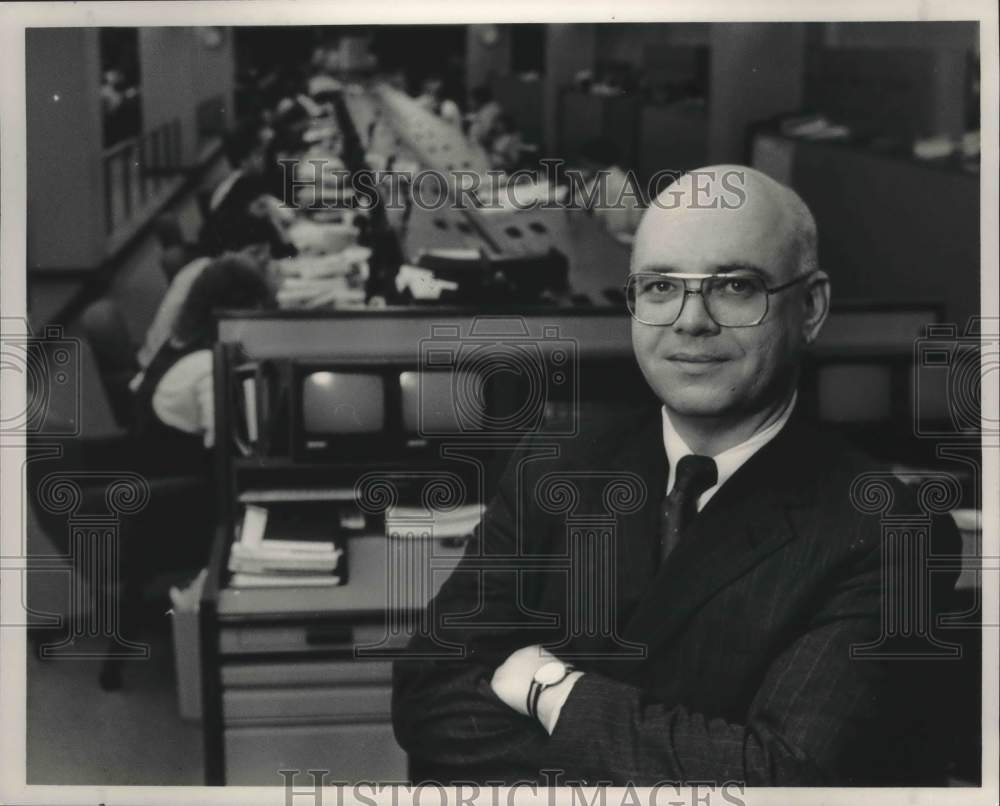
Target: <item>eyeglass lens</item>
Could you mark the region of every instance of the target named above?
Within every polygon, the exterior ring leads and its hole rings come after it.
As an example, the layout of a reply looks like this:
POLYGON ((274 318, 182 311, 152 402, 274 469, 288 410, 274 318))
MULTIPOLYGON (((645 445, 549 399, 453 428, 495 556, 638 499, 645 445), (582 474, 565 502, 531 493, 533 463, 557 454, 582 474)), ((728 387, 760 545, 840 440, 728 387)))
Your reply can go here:
MULTIPOLYGON (((718 325, 735 327, 756 324, 767 311, 767 292, 761 279, 751 276, 742 277, 721 276, 706 278, 701 281, 701 292, 706 310, 718 325)), ((657 325, 671 325, 680 317, 686 295, 686 281, 666 275, 651 275, 637 274, 629 278, 627 298, 630 311, 640 322, 657 325)))

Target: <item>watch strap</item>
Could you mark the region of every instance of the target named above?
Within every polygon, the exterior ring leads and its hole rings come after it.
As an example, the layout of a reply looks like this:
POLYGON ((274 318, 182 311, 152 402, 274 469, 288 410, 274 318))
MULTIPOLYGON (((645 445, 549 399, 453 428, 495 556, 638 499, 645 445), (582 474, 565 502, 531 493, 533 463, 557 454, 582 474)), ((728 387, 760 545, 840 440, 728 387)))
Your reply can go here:
POLYGON ((539 682, 533 679, 529 688, 527 698, 527 709, 528 715, 532 718, 537 718, 537 707, 542 693, 547 689, 558 685, 565 681, 572 672, 576 671, 575 667, 569 664, 563 664, 564 668, 562 677, 555 681, 547 684, 539 682))

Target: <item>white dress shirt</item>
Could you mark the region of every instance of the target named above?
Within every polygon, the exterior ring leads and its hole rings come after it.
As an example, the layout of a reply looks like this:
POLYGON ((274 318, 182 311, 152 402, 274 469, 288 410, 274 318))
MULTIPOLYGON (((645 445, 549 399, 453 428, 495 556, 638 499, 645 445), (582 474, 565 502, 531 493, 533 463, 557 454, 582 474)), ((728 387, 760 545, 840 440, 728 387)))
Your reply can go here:
POLYGON ((156 387, 151 402, 155 414, 165 424, 191 434, 201 434, 205 448, 211 448, 214 443, 213 357, 211 350, 204 349, 192 352, 178 360, 164 375, 156 387))
POLYGON ((215 188, 210 199, 209 206, 210 211, 214 211, 218 209, 231 189, 242 176, 244 172, 240 169, 235 169, 222 180, 215 188))
POLYGON ((144 371, 157 353, 170 337, 181 309, 189 294, 194 283, 212 260, 207 257, 199 257, 186 264, 173 278, 147 331, 145 339, 136 356, 141 370, 129 385, 135 391, 141 382, 144 371))
MULTIPOLYGON (((782 430, 793 412, 797 399, 795 391, 779 417, 766 427, 752 435, 749 439, 712 457, 715 461, 717 469, 717 483, 704 492, 698 499, 697 508, 699 512, 720 487, 748 460, 782 430)), ((677 432, 664 406, 662 412, 664 443, 669 466, 667 493, 672 490, 675 482, 677 465, 681 458, 694 453, 677 432)))

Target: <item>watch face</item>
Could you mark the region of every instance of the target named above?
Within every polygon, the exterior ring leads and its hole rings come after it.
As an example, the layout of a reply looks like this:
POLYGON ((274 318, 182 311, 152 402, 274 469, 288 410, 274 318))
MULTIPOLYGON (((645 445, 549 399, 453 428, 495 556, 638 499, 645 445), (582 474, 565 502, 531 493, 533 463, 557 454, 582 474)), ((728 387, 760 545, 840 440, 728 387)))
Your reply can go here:
POLYGON ((566 668, 563 662, 557 660, 548 662, 537 670, 534 675, 534 680, 543 685, 551 685, 560 681, 566 675, 566 668))

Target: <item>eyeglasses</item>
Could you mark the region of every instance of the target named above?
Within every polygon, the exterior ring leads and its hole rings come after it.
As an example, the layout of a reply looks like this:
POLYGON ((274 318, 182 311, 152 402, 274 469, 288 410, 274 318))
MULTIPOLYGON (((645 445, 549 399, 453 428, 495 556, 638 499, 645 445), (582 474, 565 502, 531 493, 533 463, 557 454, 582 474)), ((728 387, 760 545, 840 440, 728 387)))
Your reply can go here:
POLYGON ((671 326, 680 318, 687 296, 700 295, 709 317, 720 327, 749 327, 759 325, 767 315, 770 295, 784 290, 812 276, 812 271, 781 285, 768 288, 761 278, 753 275, 725 273, 716 274, 639 272, 629 276, 624 289, 629 312, 636 321, 647 325, 671 326), (687 281, 700 280, 697 291, 687 288, 687 281))

